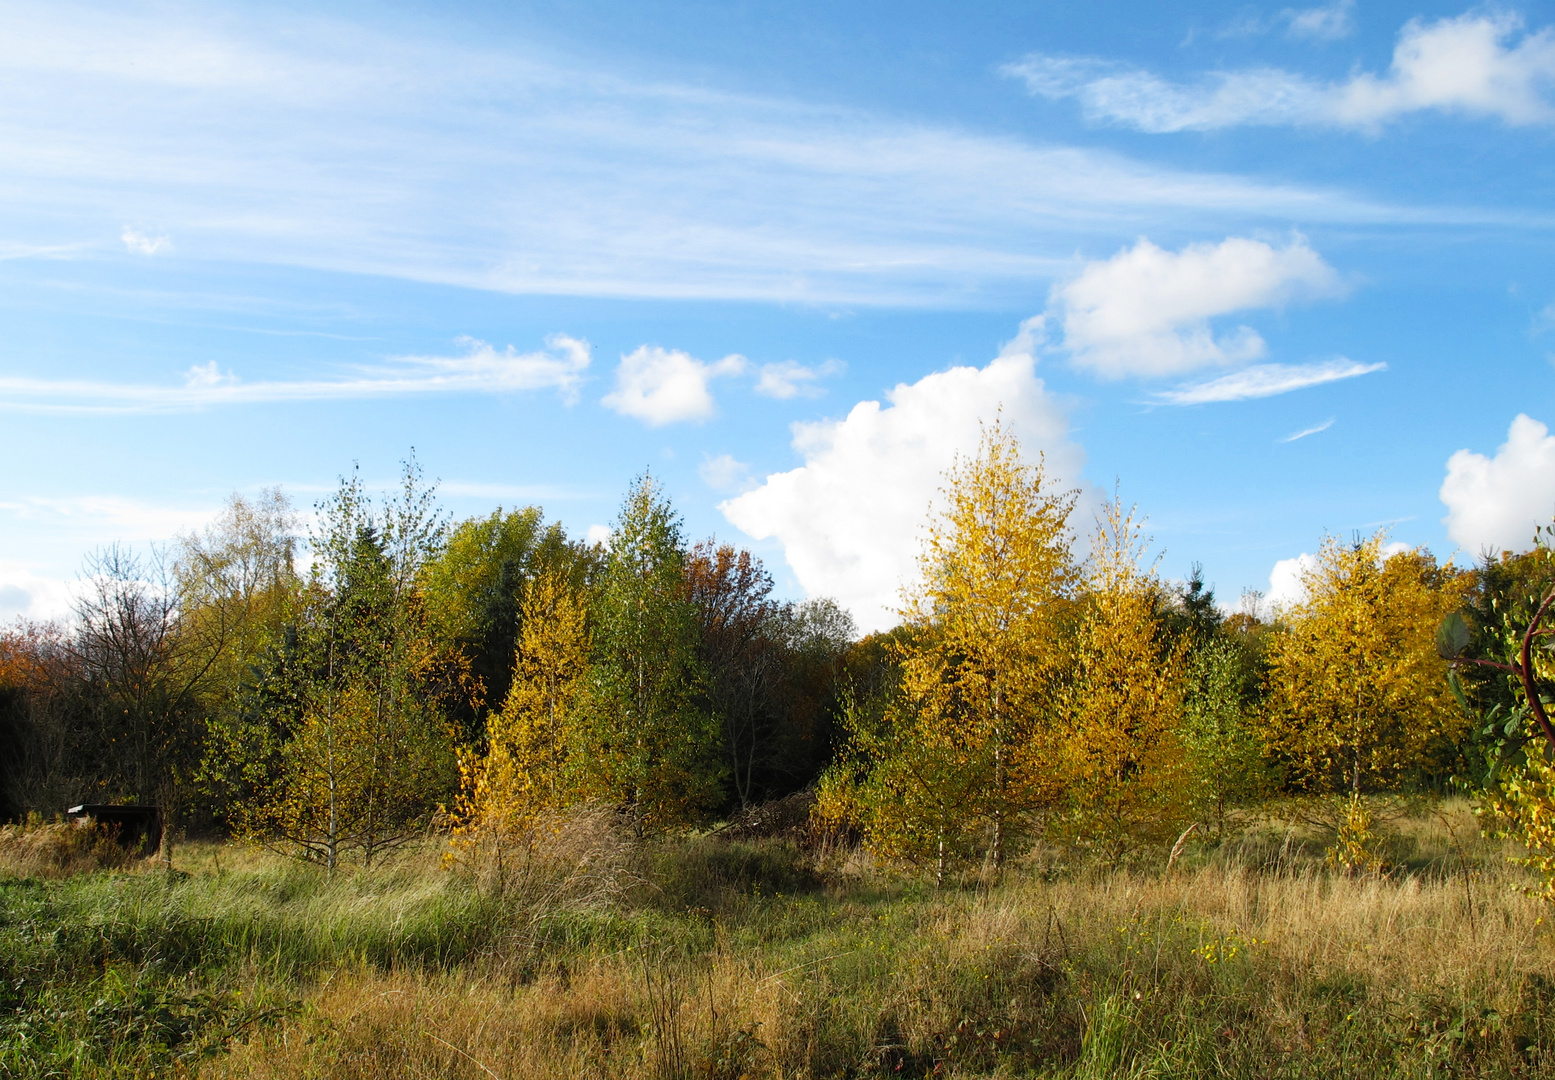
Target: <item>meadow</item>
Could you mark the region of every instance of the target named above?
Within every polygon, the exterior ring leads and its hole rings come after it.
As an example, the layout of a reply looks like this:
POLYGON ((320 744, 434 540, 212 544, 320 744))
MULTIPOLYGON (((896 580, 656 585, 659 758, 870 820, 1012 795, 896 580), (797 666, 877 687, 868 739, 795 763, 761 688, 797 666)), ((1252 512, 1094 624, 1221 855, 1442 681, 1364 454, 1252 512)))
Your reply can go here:
POLYGON ((1545 907, 1523 891, 1531 879, 1480 833, 1465 801, 1404 807, 1386 830, 1387 872, 1346 877, 1325 866, 1323 830, 1270 814, 1183 845, 1169 867, 1160 850, 1107 866, 1039 848, 992 880, 975 872, 937 889, 925 875, 878 867, 857 847, 730 830, 636 842, 602 813, 574 815, 498 866, 487 853, 448 867, 446 840, 432 836, 388 866, 327 872, 244 844, 193 841, 179 848, 172 874, 154 862, 127 864, 43 823, 6 829, 0 846, 0 1073, 10 1077, 500 1077, 703 1078, 925 1076, 1178 1077, 1555 1076, 1555 948, 1545 907))

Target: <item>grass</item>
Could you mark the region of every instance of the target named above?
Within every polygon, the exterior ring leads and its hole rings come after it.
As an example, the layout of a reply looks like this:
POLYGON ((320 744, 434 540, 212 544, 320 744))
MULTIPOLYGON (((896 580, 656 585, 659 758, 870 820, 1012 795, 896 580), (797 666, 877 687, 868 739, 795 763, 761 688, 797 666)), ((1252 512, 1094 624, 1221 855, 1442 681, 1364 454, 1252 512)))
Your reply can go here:
POLYGON ((1321 835, 1272 820, 1188 847, 1168 872, 1161 857, 1132 866, 1066 865, 1059 852, 1039 852, 996 885, 935 890, 919 879, 853 866, 820 876, 789 843, 685 838, 641 849, 622 844, 590 862, 578 852, 599 850, 598 826, 555 838, 500 878, 447 872, 430 850, 388 869, 335 876, 228 844, 184 846, 178 876, 148 867, 47 878, 28 872, 0 880, 0 1076, 410 1077, 765 1077, 974 1076, 1132 1077, 1555 1076, 1555 943, 1522 873, 1476 831, 1462 803, 1396 820, 1388 837, 1389 875, 1350 878, 1325 869, 1321 835))

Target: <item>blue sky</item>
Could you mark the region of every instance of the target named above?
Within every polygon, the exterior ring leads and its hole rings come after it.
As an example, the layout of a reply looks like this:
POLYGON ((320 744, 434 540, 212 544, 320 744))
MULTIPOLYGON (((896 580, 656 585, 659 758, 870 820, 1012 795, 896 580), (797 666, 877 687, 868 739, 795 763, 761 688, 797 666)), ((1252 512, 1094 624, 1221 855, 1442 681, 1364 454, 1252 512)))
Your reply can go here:
POLYGON ((278 483, 306 509, 358 461, 369 483, 388 486, 411 446, 457 517, 536 502, 578 534, 608 523, 630 478, 648 467, 667 484, 692 536, 715 534, 761 553, 788 596, 837 595, 868 629, 884 625, 941 471, 997 410, 1089 508, 1115 487, 1147 515, 1169 577, 1199 560, 1224 601, 1256 588, 1286 597, 1297 560, 1329 532, 1377 529, 1445 555, 1523 544, 1555 508, 1555 370, 1555 5, 1420 4, 789 3, 351 4, 0 4, 0 432, 0 617, 58 614, 85 553, 116 538, 144 545, 201 526, 230 493, 278 483))

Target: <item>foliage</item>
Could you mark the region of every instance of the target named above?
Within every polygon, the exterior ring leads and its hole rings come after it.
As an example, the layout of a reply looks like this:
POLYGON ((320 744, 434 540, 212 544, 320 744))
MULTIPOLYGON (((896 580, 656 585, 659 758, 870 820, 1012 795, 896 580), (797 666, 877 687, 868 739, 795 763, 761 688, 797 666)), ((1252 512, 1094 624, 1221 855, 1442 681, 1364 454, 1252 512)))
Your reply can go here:
POLYGON ((949 861, 981 848, 995 867, 1002 865, 1012 843, 1030 831, 1032 816, 1052 806, 1059 796, 1051 719, 1045 707, 1063 663, 1062 620, 1077 576, 1069 548, 1068 520, 1075 493, 1051 491, 1041 463, 1024 463, 1016 438, 996 425, 984 433, 976 458, 957 464, 947 475, 943 510, 932 519, 919 561, 921 582, 909 595, 905 616, 914 632, 902 642, 900 690, 879 723, 871 723, 855 708, 848 721, 856 753, 868 762, 866 775, 853 789, 870 844, 889 857, 933 861, 941 881, 949 861))
POLYGON ((836 687, 844 653, 855 635, 851 617, 825 597, 796 604, 771 600, 773 582, 760 560, 743 550, 705 540, 689 552, 686 567, 687 591, 697 616, 705 704, 721 724, 723 752, 735 805, 741 810, 800 789, 829 761, 836 687))
POLYGON ((316 560, 285 648, 276 656, 291 712, 255 799, 242 820, 248 833, 276 840, 292 852, 335 869, 347 857, 359 857, 366 865, 404 842, 453 790, 453 735, 446 722, 446 699, 464 689, 460 661, 434 635, 416 579, 420 565, 436 550, 443 531, 413 464, 407 464, 402 492, 376 513, 353 475, 319 508, 323 529, 312 539, 316 560))
POLYGON ((1089 589, 1076 641, 1074 661, 1061 700, 1064 749, 1062 772, 1067 784, 1065 813, 1054 825, 1054 834, 1075 845, 1120 854, 1138 845, 1168 840, 1181 828, 1192 807, 1189 763, 1177 725, 1182 708, 1184 643, 1171 641, 1156 616, 1163 600, 1153 570, 1140 564, 1148 541, 1134 515, 1115 500, 1105 506, 1092 542, 1089 589))
POLYGON ((252 499, 234 493, 216 520, 201 533, 181 537, 173 564, 185 625, 198 637, 222 643, 201 697, 205 726, 203 751, 195 781, 206 811, 196 817, 196 824, 223 823, 227 810, 251 793, 245 781, 249 736, 265 725, 268 716, 254 713, 253 676, 271 646, 281 635, 302 584, 295 567, 298 519, 288 498, 277 488, 268 488, 252 499))
POLYGON ((586 673, 590 646, 586 618, 586 601, 574 589, 564 572, 553 566, 530 580, 524 591, 514 667, 504 707, 489 720, 487 753, 466 760, 459 814, 462 843, 503 845, 509 836, 524 836, 538 818, 567 808, 577 802, 579 764, 573 758, 586 759, 590 749, 579 740, 578 707, 586 673))
POLYGON ((1291 782, 1307 790, 1359 794, 1443 774, 1451 767, 1455 744, 1467 727, 1463 713, 1448 690, 1445 661, 1438 655, 1434 635, 1443 618, 1461 604, 1466 580, 1450 566, 1440 567, 1420 548, 1383 557, 1385 534, 1346 544, 1331 536, 1325 538, 1315 566, 1303 575, 1307 598, 1286 613, 1286 628, 1270 641, 1266 705, 1262 719, 1266 741, 1289 765, 1291 782))
POLYGON ((539 506, 508 512, 498 510, 488 516, 468 519, 452 527, 439 550, 429 555, 420 570, 419 580, 436 633, 462 653, 468 662, 472 693, 469 700, 456 703, 452 719, 459 730, 461 743, 479 746, 484 742, 486 716, 504 705, 512 675, 513 658, 523 627, 521 602, 525 587, 544 568, 566 569, 579 585, 593 570, 587 548, 569 544, 560 523, 546 524, 539 506))
POLYGON ((1247 662, 1244 649, 1228 632, 1218 629, 1187 653, 1181 722, 1178 733, 1186 750, 1194 780, 1193 800, 1197 811, 1223 825, 1228 812, 1256 801, 1270 791, 1271 780, 1263 754, 1263 745, 1253 722, 1251 700, 1256 690, 1256 676, 1247 662))
POLYGON ((687 593, 680 520, 652 476, 644 475, 629 490, 615 523, 593 610, 593 648, 586 691, 579 705, 578 734, 586 751, 576 763, 581 795, 624 806, 639 831, 693 821, 718 800, 720 778, 717 723, 697 701, 705 677, 697 656, 697 613, 687 593))

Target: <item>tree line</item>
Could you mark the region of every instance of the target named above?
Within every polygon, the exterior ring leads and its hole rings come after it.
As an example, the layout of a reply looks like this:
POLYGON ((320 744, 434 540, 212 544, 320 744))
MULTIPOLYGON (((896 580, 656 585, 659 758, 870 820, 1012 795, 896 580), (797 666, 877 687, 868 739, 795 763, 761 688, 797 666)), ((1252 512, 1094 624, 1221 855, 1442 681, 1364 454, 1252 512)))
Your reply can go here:
POLYGON ((1241 809, 1295 793, 1348 799, 1349 862, 1365 861, 1366 797, 1385 792, 1479 791, 1506 821, 1535 820, 1552 777, 1525 686, 1548 682, 1548 649, 1529 654, 1529 683, 1508 665, 1555 578, 1544 533, 1530 552, 1457 568, 1422 549, 1388 551, 1384 534, 1324 540, 1301 601, 1263 620, 1255 609, 1227 615, 1196 569, 1185 584, 1160 579, 1138 516, 1114 498, 1081 548, 1075 504, 996 422, 948 475, 894 630, 859 638, 847 614, 827 599, 784 603, 757 557, 712 539, 692 544, 661 485, 646 473, 629 487, 605 544, 579 541, 534 507, 450 522, 412 460, 397 491, 374 499, 354 473, 319 505, 305 541, 298 513, 279 489, 232 499, 212 526, 146 556, 112 546, 88 560, 72 620, 12 626, 0 638, 0 811, 12 818, 82 802, 155 802, 170 826, 252 837, 327 866, 376 862, 433 826, 465 841, 531 833, 535 823, 582 805, 609 806, 638 835, 712 822, 798 791, 812 792, 816 825, 857 835, 881 857, 947 871, 970 863, 997 867, 1039 841, 1115 856, 1224 824, 1241 809))

